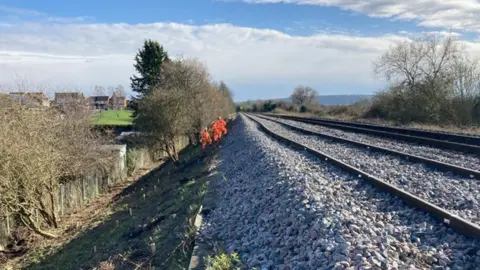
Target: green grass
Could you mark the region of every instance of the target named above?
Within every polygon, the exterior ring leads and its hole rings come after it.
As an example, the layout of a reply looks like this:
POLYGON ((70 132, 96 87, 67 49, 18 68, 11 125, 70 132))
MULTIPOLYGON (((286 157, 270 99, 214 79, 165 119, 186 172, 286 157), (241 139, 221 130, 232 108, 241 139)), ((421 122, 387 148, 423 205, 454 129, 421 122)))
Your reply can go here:
POLYGON ((237 253, 228 254, 225 250, 221 249, 214 257, 209 256, 208 258, 207 256, 206 270, 240 270, 242 265, 237 253))
POLYGON ((129 110, 111 110, 107 111, 102 111, 93 116, 93 120, 96 125, 114 125, 119 126, 132 125, 133 118, 132 117, 133 111, 129 110))

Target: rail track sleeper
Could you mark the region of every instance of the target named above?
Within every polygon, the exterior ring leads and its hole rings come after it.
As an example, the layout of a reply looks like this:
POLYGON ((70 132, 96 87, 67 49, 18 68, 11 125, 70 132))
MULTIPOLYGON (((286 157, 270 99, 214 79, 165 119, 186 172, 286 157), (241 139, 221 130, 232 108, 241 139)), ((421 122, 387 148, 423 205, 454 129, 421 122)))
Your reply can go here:
POLYGON ((356 175, 382 190, 397 196, 402 199, 405 203, 422 210, 428 213, 441 222, 459 233, 472 238, 480 239, 480 226, 472 223, 458 216, 453 214, 448 211, 433 204, 399 188, 371 175, 319 151, 310 148, 302 144, 286 138, 272 131, 250 115, 246 114, 247 117, 259 125, 262 130, 269 135, 282 142, 295 147, 295 148, 306 149, 307 151, 315 156, 322 158, 350 173, 356 175))
POLYGON ((351 144, 362 147, 366 147, 367 149, 376 151, 378 152, 387 153, 403 157, 407 160, 426 164, 439 170, 445 172, 453 172, 464 177, 472 178, 476 179, 480 179, 480 171, 478 171, 455 165, 439 161, 406 153, 378 146, 376 146, 339 137, 325 134, 318 132, 313 131, 298 127, 285 123, 259 116, 260 118, 275 122, 285 126, 291 129, 299 131, 306 134, 317 136, 342 142, 351 144))
POLYGON ((404 134, 389 132, 378 130, 365 128, 333 123, 326 122, 322 120, 310 119, 301 117, 297 117, 280 115, 271 115, 273 117, 292 120, 306 123, 310 124, 327 126, 329 127, 366 134, 371 134, 383 137, 399 140, 410 142, 419 143, 439 148, 453 150, 480 155, 480 146, 461 143, 447 141, 404 134))

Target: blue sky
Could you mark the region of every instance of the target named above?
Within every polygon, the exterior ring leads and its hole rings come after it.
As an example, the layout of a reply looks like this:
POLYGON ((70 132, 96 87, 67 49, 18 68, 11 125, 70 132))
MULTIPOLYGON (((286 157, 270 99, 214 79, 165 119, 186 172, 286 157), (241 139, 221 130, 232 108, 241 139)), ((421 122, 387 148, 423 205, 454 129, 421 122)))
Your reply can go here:
POLYGON ((0 41, 0 85, 27 79, 32 85, 48 85, 50 89, 78 88, 89 94, 94 85, 129 85, 128 77, 133 73, 132 58, 145 38, 157 39, 173 56, 196 57, 208 66, 215 80, 225 80, 233 89, 236 100, 287 97, 297 84, 311 85, 321 94, 370 94, 385 86, 385 81, 373 76, 371 62, 388 49, 394 42, 427 32, 442 35, 449 31, 465 41, 473 54, 479 55, 480 3, 475 0, 446 1, 440 0, 405 0, 401 2, 394 0, 240 0, 220 1, 208 0, 162 1, 146 0, 142 1, 110 0, 97 1, 19 0, 0 0, 0 41))

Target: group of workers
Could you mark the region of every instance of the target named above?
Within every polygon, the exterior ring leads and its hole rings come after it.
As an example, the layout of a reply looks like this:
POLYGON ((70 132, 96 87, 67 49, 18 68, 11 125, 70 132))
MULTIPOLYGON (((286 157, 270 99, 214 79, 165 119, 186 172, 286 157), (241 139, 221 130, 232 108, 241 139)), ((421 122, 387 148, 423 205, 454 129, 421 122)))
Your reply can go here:
MULTIPOLYGON (((218 119, 212 123, 211 127, 211 131, 213 135, 213 142, 216 142, 220 140, 222 136, 227 134, 227 130, 226 127, 227 123, 220 117, 218 117, 218 119)), ((201 139, 202 149, 206 150, 205 149, 207 144, 209 145, 212 144, 212 138, 209 131, 207 127, 206 127, 202 130, 201 135, 201 139)))

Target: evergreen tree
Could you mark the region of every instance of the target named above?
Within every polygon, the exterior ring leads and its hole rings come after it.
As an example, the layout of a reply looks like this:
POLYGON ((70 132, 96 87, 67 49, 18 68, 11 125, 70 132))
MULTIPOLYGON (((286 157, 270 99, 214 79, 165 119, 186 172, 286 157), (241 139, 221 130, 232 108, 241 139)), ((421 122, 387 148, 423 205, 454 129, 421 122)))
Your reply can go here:
POLYGON ((166 62, 170 61, 168 54, 164 49, 157 41, 149 40, 145 40, 142 48, 138 52, 135 57, 135 62, 134 67, 138 74, 138 76, 134 75, 130 78, 132 91, 136 92, 138 96, 132 97, 132 109, 137 110, 138 101, 150 92, 155 87, 161 84, 162 78, 162 65, 166 62))

